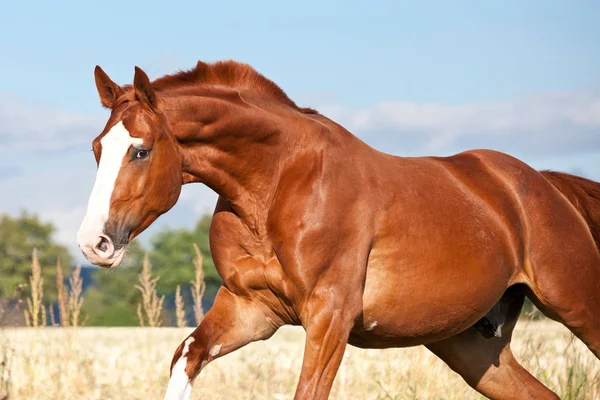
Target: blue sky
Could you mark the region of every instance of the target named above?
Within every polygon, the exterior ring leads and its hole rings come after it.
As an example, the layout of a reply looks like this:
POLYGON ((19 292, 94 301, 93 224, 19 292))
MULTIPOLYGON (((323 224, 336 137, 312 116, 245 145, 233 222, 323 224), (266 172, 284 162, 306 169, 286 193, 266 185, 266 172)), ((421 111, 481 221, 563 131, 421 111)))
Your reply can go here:
MULTIPOLYGON (((58 238, 74 250, 74 236, 93 182, 95 165, 89 149, 91 140, 99 133, 108 115, 99 105, 93 79, 93 67, 99 63, 117 83, 131 83, 134 65, 139 65, 153 77, 194 66, 196 60, 233 59, 249 63, 278 84, 300 105, 316 107, 380 150, 400 155, 448 154, 473 147, 488 147, 512 153, 538 168, 553 168, 576 172, 600 181, 600 3, 593 1, 515 1, 325 2, 321 1, 289 2, 181 2, 166 6, 164 2, 83 2, 79 1, 45 2, 19 1, 0 4, 0 211, 14 214, 24 207, 36 211, 59 227, 58 238)), ((202 187, 188 187, 175 209, 158 221, 156 228, 189 224, 189 214, 196 216, 211 210, 215 196, 202 187)))

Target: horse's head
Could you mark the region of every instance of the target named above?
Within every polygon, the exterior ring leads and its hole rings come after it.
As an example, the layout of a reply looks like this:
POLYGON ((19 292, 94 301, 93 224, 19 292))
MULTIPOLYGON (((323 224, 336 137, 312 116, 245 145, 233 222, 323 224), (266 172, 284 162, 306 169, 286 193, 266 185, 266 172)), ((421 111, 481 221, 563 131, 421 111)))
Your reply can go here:
POLYGON ((182 184, 182 157, 163 112, 163 103, 155 92, 146 74, 136 67, 133 87, 121 87, 112 81, 101 68, 96 67, 95 78, 102 106, 111 109, 111 115, 103 131, 93 142, 93 150, 98 166, 95 184, 89 199, 87 211, 77 235, 78 245, 87 259, 94 264, 107 267, 117 267, 124 257, 126 245, 162 214, 170 209, 178 199, 182 184))

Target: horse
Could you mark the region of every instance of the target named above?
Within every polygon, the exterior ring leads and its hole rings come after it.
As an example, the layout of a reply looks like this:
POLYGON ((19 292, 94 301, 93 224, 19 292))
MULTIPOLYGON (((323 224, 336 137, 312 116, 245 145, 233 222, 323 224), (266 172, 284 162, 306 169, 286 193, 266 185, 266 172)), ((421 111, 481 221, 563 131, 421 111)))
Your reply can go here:
POLYGON ((492 399, 554 399, 559 398, 516 362, 510 347, 512 333, 526 295, 547 316, 563 323, 600 358, 600 183, 564 173, 535 170, 516 158, 491 150, 471 150, 447 157, 397 157, 375 150, 332 120, 310 108, 299 107, 277 85, 246 64, 230 61, 207 63, 200 61, 194 68, 151 80, 143 70, 135 66, 133 85, 118 86, 99 66, 95 70, 95 81, 102 105, 111 111, 104 130, 92 142, 98 169, 87 211, 77 235, 78 245, 89 262, 112 269, 122 262, 127 244, 176 203, 183 184, 202 182, 219 195, 210 227, 210 247, 216 268, 223 281, 212 306, 201 323, 175 350, 165 399, 189 399, 194 380, 208 363, 254 341, 269 339, 283 324, 300 325, 306 330, 305 351, 294 399, 327 399, 347 344, 367 349, 424 345, 480 393, 492 399))

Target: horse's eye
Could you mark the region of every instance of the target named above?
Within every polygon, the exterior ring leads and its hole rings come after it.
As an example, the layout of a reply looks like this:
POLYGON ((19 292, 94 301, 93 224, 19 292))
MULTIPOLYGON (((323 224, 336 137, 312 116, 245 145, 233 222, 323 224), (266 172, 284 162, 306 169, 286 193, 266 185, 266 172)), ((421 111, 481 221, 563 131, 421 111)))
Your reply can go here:
POLYGON ((149 150, 141 149, 139 149, 136 154, 136 159, 143 159, 149 156, 149 150))

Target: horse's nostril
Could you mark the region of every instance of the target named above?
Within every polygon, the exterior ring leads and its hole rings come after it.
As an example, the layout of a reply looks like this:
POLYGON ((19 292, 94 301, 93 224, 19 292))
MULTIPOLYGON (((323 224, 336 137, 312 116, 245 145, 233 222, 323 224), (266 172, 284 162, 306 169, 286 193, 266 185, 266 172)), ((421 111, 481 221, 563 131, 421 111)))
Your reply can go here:
POLYGON ((100 237, 100 240, 96 247, 99 251, 104 252, 106 252, 107 251, 109 247, 109 243, 107 238, 103 237, 100 237))

